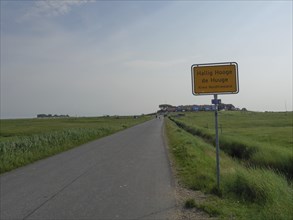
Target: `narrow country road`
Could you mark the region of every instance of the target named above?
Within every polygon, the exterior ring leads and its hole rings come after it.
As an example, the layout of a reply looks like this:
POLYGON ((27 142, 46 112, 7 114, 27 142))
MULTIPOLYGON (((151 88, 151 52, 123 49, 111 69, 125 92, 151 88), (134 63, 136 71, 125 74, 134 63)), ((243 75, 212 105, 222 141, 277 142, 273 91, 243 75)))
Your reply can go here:
POLYGON ((163 119, 154 119, 149 121, 115 134, 81 146, 71 150, 4 174, 0 176, 0 219, 36 219, 40 220, 49 219, 168 219, 176 204, 171 172, 163 138, 163 119))

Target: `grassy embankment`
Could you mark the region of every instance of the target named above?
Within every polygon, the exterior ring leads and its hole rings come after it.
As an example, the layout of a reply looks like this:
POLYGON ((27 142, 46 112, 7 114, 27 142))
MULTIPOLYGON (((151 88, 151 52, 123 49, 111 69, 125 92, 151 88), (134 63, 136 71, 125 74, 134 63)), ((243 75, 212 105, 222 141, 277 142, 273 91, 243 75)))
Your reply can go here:
MULTIPOLYGON (((219 112, 219 123, 220 148, 232 157, 237 158, 245 162, 247 165, 274 169, 276 171, 282 173, 290 179, 292 179, 293 169, 293 113, 280 113, 232 112, 219 112)), ((215 141, 214 116, 212 112, 203 112, 198 114, 188 114, 184 117, 174 119, 178 126, 179 126, 193 134, 201 137, 206 141, 214 145, 215 141)))
MULTIPOLYGON (((277 164, 277 162, 282 160, 286 164, 287 157, 283 154, 288 154, 289 160, 292 159, 292 113, 255 113, 225 112, 220 114, 220 123, 222 126, 222 133, 220 136, 221 143, 220 148, 223 149, 225 142, 230 143, 228 149, 239 146, 241 143, 244 147, 240 149, 241 154, 247 148, 253 148, 252 153, 245 157, 236 155, 229 150, 226 150, 227 154, 221 151, 221 159, 220 163, 221 171, 221 188, 219 193, 216 187, 215 150, 211 143, 213 140, 214 118, 212 113, 203 113, 189 113, 185 116, 180 118, 175 118, 177 124, 169 120, 166 121, 167 134, 171 151, 175 161, 178 173, 182 180, 182 183, 187 187, 194 190, 200 190, 210 195, 208 199, 201 204, 197 203, 196 206, 208 212, 209 214, 227 218, 235 217, 237 219, 292 219, 293 201, 293 194, 292 181, 286 169, 282 170, 283 174, 279 172, 280 167, 287 167, 278 165, 273 169, 269 168, 273 164, 277 164), (276 159, 274 163, 270 163, 269 167, 267 163, 257 161, 256 158, 260 158, 260 161, 266 161, 267 158, 261 158, 268 155, 271 159, 280 155, 281 159, 276 159), (267 152, 260 152, 267 147, 267 152), (287 179, 283 173, 287 175, 287 179)), ((288 166, 290 171, 292 167, 288 166)))
POLYGON ((98 117, 86 118, 32 119, 1 120, 0 141, 0 173, 2 173, 38 160, 72 148, 79 145, 114 133, 143 122, 150 119, 147 115, 143 117, 136 118, 130 117, 98 117))

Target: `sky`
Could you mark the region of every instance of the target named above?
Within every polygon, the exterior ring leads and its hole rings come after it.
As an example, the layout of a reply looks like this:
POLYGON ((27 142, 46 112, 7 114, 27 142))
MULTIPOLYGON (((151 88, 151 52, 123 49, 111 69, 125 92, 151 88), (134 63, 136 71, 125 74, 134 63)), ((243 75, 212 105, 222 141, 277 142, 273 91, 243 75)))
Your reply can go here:
POLYGON ((38 114, 67 114, 74 116, 128 115, 153 113, 159 109, 159 105, 165 103, 173 105, 211 104, 212 95, 196 96, 192 95, 191 65, 204 63, 237 62, 239 70, 239 94, 219 95, 222 102, 253 111, 292 111, 292 1, 92 1, 74 0, 66 1, 33 1, 1 0, 1 118, 21 118, 34 117, 38 114))

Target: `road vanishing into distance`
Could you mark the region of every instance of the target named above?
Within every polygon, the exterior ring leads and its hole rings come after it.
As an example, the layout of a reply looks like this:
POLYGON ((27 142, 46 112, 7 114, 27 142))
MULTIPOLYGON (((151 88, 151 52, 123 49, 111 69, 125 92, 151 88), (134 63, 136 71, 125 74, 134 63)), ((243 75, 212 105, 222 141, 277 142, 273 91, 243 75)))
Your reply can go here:
POLYGON ((110 136, 88 143, 73 149, 4 174, 0 176, 1 189, 0 200, 0 219, 36 219, 40 220, 47 219, 168 219, 176 205, 173 180, 163 137, 163 119, 154 119, 125 130, 110 136))

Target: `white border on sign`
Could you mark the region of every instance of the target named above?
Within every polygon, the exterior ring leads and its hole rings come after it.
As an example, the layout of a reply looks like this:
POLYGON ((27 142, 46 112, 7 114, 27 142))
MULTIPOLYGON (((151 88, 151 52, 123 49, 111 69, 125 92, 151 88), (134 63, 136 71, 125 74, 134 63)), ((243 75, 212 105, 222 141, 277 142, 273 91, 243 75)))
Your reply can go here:
POLYGON ((239 81, 238 70, 238 66, 237 62, 222 62, 220 63, 213 63, 197 64, 193 64, 191 67, 192 90, 192 94, 196 96, 202 95, 206 95, 223 94, 235 94, 239 93, 239 81), (220 66, 223 65, 234 65, 236 68, 236 92, 226 92, 208 93, 194 93, 194 78, 194 67, 211 66, 220 66))

